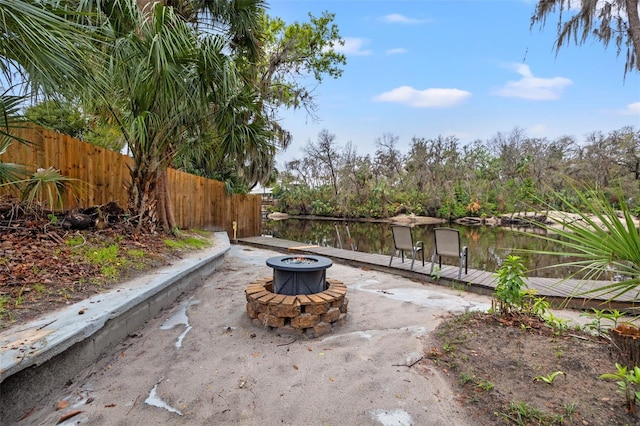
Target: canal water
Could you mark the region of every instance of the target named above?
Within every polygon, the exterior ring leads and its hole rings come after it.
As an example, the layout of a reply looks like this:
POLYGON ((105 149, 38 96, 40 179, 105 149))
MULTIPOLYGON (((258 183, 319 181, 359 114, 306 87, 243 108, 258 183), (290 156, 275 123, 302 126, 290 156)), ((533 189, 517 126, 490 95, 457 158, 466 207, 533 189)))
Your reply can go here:
MULTIPOLYGON (((494 272, 499 268, 505 257, 511 254, 521 256, 529 270, 528 276, 551 277, 555 278, 569 276, 574 271, 568 268, 546 267, 570 260, 566 257, 525 253, 518 251, 519 249, 553 251, 567 251, 560 244, 536 238, 527 233, 504 227, 478 226, 453 225, 416 225, 412 228, 415 241, 423 241, 425 248, 425 260, 429 262, 434 249, 433 227, 446 226, 460 230, 461 244, 469 247, 469 267, 494 272)), ((393 242, 390 223, 318 220, 290 219, 275 221, 269 220, 263 223, 262 234, 299 242, 303 244, 331 247, 370 253, 390 255, 393 248, 393 242)))

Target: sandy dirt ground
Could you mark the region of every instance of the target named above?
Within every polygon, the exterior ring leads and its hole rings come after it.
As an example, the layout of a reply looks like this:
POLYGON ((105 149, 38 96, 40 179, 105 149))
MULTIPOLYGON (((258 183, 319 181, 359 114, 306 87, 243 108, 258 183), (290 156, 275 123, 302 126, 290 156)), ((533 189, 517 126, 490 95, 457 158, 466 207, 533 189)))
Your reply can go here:
POLYGON ((192 294, 185 295, 171 310, 166 311, 81 375, 66 389, 23 420, 20 424, 56 424, 64 415, 81 411, 60 424, 139 425, 440 425, 474 425, 473 421, 456 400, 444 377, 428 362, 417 363, 429 343, 429 334, 449 312, 460 313, 470 309, 486 309, 491 305, 488 297, 416 282, 394 275, 335 264, 327 271, 327 277, 343 281, 348 287, 348 315, 346 323, 323 337, 312 339, 283 334, 254 325, 246 314, 244 289, 253 280, 272 275, 265 260, 280 253, 233 244, 222 267, 192 294))

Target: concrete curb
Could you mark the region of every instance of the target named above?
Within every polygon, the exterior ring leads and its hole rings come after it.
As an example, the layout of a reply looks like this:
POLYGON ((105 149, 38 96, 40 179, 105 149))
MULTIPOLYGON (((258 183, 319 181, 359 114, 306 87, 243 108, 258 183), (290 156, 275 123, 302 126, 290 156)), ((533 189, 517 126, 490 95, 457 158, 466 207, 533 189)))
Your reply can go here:
POLYGON ((223 263, 224 254, 230 249, 229 239, 225 231, 214 234, 214 244, 208 249, 191 254, 167 267, 160 268, 122 285, 112 291, 98 295, 19 327, 14 327, 0 334, 0 424, 11 424, 35 407, 41 398, 71 380, 83 369, 92 364, 105 353, 170 305, 182 294, 198 286, 223 263))

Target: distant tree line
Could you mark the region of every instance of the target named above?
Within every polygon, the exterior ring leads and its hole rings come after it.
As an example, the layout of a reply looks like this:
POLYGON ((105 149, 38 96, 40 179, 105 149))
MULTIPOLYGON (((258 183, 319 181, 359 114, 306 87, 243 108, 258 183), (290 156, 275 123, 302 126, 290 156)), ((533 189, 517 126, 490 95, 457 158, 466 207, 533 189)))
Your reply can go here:
POLYGON ((309 140, 304 148, 305 159, 289 161, 279 175, 273 194, 277 199, 276 210, 294 215, 313 215, 352 218, 386 218, 401 214, 425 215, 448 219, 467 217, 486 217, 548 206, 562 208, 561 198, 580 205, 572 188, 577 185, 603 192, 613 206, 624 200, 636 214, 640 212, 640 130, 628 126, 608 133, 592 132, 580 144, 572 135, 553 139, 528 137, 523 129, 515 128, 507 133, 499 132, 485 141, 479 140, 464 145, 454 136, 439 136, 432 139, 413 137, 407 153, 399 152, 397 135, 385 134, 376 140, 377 149, 373 155, 359 155, 352 142, 341 147, 337 144, 336 135, 322 129, 315 141, 309 140))

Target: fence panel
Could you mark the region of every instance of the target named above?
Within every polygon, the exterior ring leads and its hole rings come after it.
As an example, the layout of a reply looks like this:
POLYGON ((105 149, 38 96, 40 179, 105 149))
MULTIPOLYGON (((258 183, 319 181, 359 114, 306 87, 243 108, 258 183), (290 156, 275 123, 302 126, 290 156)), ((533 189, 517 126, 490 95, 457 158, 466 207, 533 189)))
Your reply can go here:
MULTIPOLYGON (((80 207, 84 208, 108 203, 114 201, 125 209, 128 203, 128 189, 131 183, 129 168, 134 165, 131 157, 86 143, 65 135, 37 127, 16 130, 16 135, 33 143, 28 145, 13 142, 5 154, 0 157, 0 161, 25 165, 33 173, 39 168, 55 167, 65 176, 79 180, 86 188, 79 200, 75 200, 71 194, 67 194, 64 200, 66 208, 80 207)), ((224 183, 178 171, 170 168, 167 174, 169 191, 177 223, 181 229, 194 228, 227 231, 231 239, 234 235, 233 222, 237 223, 236 238, 260 235, 261 227, 261 218, 260 214, 261 200, 260 195, 232 195, 226 194, 224 183)), ((0 194, 9 192, 8 187, 0 187, 0 194)))

